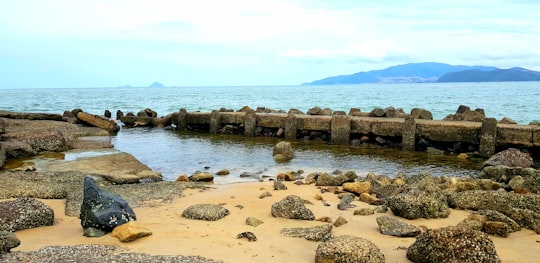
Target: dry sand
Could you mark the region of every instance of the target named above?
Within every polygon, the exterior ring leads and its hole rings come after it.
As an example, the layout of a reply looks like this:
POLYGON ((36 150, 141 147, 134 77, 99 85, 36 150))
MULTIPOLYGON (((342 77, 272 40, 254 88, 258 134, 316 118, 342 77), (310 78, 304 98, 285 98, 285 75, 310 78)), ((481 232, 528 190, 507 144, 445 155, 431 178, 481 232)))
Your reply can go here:
MULTIPOLYGON (((65 200, 41 200, 55 210, 55 225, 15 232, 22 244, 12 251, 30 251, 54 245, 97 244, 113 245, 126 248, 131 252, 140 252, 157 255, 199 255, 207 258, 232 262, 314 262, 315 251, 319 243, 299 238, 286 237, 280 234, 281 228, 308 227, 324 224, 318 221, 307 221, 276 218, 271 216, 271 205, 288 195, 294 194, 311 201, 314 205, 307 205, 314 213, 317 218, 328 216, 334 220, 342 215, 349 223, 332 230, 334 235, 356 235, 372 241, 378 246, 384 254, 387 262, 410 262, 406 257, 406 248, 414 242, 415 238, 402 238, 380 235, 375 218, 383 214, 377 214, 366 216, 353 215, 354 209, 338 210, 336 206, 339 202, 337 196, 331 193, 322 193, 323 198, 332 206, 326 206, 313 198, 321 190, 312 185, 296 185, 286 181, 287 191, 274 191, 272 182, 246 183, 228 185, 217 185, 211 191, 186 190, 185 196, 166 203, 156 201, 149 203, 144 207, 134 209, 139 223, 151 230, 153 234, 128 243, 123 243, 108 235, 97 238, 87 238, 82 235, 83 231, 78 218, 64 216, 65 200), (189 206, 200 203, 222 204, 231 211, 230 215, 220 220, 211 222, 186 219, 181 216, 182 211, 189 206), (245 239, 236 239, 236 235, 245 231, 252 231, 257 237, 257 242, 249 242, 245 239), (247 226, 244 221, 248 217, 255 217, 265 222, 257 227, 247 226), (259 195, 265 191, 270 191, 273 195, 260 200, 259 195), (241 210, 238 205, 244 206, 241 210)), ((538 262, 540 258, 540 236, 529 230, 524 229, 505 238, 491 236, 502 262, 509 263, 538 262)), ((445 219, 436 219, 402 220, 420 226, 435 228, 455 225, 471 213, 467 211, 452 210, 450 217, 445 219)), ((369 207, 369 205, 358 201, 353 201, 359 207, 369 207)))

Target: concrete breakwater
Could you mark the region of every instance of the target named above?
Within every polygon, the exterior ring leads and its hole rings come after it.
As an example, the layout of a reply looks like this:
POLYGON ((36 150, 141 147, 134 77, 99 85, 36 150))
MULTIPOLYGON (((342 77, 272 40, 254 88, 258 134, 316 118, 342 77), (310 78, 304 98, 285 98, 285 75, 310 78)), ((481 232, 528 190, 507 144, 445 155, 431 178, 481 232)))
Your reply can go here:
POLYGON ((534 154, 540 150, 540 125, 522 125, 497 122, 494 118, 478 118, 474 121, 436 120, 429 119, 430 114, 401 114, 397 117, 378 117, 371 113, 363 113, 352 110, 347 114, 341 111, 332 112, 328 115, 318 115, 304 114, 293 109, 288 112, 269 112, 262 109, 253 110, 248 108, 236 112, 224 110, 214 110, 210 112, 189 112, 185 109, 181 109, 177 112, 158 118, 156 113, 148 109, 136 115, 130 114, 124 116, 122 112, 117 112, 117 118, 127 126, 149 125, 158 126, 171 126, 178 130, 193 130, 212 133, 225 133, 249 136, 272 136, 281 137, 287 140, 308 139, 318 139, 326 141, 332 144, 355 145, 372 142, 409 151, 422 150, 433 148, 456 153, 465 152, 473 152, 484 157, 492 156, 495 152, 511 147, 527 149, 534 154))

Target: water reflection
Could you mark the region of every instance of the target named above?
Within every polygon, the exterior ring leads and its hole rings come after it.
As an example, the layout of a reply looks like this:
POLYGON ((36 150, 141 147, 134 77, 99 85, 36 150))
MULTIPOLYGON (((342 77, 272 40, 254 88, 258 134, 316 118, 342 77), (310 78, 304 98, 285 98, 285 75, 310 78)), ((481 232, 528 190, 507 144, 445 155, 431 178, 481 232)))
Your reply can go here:
POLYGON ((316 171, 323 172, 331 172, 337 169, 344 171, 353 170, 360 175, 364 175, 370 172, 387 175, 392 177, 401 172, 408 174, 416 174, 422 172, 430 172, 436 175, 461 176, 473 175, 477 173, 482 160, 461 160, 453 156, 429 156, 424 153, 412 152, 404 152, 394 149, 384 149, 330 145, 326 143, 318 143, 298 141, 294 141, 295 158, 287 163, 276 163, 272 157, 273 146, 281 139, 262 137, 249 137, 230 135, 216 135, 188 132, 176 132, 164 129, 148 128, 122 129, 111 141, 117 150, 128 152, 154 170, 162 173, 165 180, 174 180, 182 173, 190 175, 197 171, 207 171, 213 173, 222 169, 229 169, 232 174, 222 177, 217 175, 214 182, 221 184, 240 182, 253 179, 240 178, 240 174, 245 172, 274 176, 278 173, 294 170, 303 170, 307 173, 316 171))

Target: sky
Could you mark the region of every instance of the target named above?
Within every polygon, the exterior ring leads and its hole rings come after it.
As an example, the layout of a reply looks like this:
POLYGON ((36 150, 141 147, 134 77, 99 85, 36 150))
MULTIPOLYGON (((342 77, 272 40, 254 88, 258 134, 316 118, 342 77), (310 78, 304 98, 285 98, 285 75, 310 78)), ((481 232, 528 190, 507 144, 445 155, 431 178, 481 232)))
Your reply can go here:
POLYGON ((390 66, 418 62, 438 62, 456 65, 482 65, 506 68, 518 66, 540 71, 540 1, 462 0, 441 1, 339 0, 268 0, 264 1, 246 0, 155 0, 151 1, 131 0, 53 0, 43 1, 21 0, 0 0, 0 88, 46 88, 148 86, 155 81, 171 86, 211 86, 296 85, 327 77, 385 68, 390 66))

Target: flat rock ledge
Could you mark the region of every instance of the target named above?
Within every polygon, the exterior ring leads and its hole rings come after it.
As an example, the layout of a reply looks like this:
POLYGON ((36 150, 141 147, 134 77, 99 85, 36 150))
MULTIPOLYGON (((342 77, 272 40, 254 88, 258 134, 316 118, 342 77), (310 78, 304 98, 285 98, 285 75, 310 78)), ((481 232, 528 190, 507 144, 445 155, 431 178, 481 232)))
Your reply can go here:
POLYGON ((5 263, 32 262, 52 263, 59 262, 146 262, 150 263, 165 262, 216 263, 223 262, 215 260, 208 259, 198 256, 181 256, 159 255, 151 255, 143 253, 128 253, 123 249, 115 246, 99 245, 76 245, 72 246, 49 246, 35 251, 25 252, 13 252, 4 254, 0 256, 0 260, 5 263))

